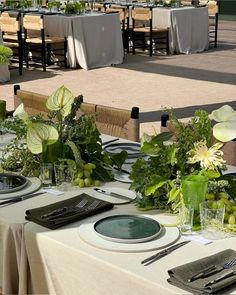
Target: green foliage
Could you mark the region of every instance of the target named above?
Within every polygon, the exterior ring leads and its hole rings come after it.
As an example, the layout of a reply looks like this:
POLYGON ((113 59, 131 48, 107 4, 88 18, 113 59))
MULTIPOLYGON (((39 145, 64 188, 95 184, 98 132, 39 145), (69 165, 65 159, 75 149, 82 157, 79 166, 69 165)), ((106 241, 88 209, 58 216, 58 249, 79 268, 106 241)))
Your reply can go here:
POLYGON ((75 14, 80 12, 84 9, 84 5, 80 3, 76 2, 78 3, 67 3, 65 9, 65 13, 68 14, 75 14))
POLYGON ((9 48, 5 46, 1 45, 0 46, 0 64, 9 64, 9 61, 13 54, 12 50, 9 48))
MULTIPOLYGON (((133 181, 131 188, 138 192, 142 197, 138 201, 138 205, 140 209, 162 208, 170 208, 172 203, 174 202, 174 209, 183 202, 180 187, 180 181, 181 177, 191 174, 194 172, 198 173, 201 169, 199 163, 193 165, 187 163, 188 157, 187 152, 193 148, 193 144, 198 141, 206 140, 208 146, 210 146, 212 142, 211 129, 211 123, 207 113, 203 110, 197 110, 194 117, 187 123, 183 123, 178 120, 172 110, 168 110, 172 126, 175 131, 176 141, 170 144, 165 143, 174 135, 170 132, 167 132, 152 136, 149 136, 145 134, 141 141, 141 152, 147 155, 148 159, 138 159, 136 163, 133 165, 130 177, 133 181)), ((209 176, 213 177, 220 176, 216 172, 213 176, 213 171, 209 172, 209 176)))

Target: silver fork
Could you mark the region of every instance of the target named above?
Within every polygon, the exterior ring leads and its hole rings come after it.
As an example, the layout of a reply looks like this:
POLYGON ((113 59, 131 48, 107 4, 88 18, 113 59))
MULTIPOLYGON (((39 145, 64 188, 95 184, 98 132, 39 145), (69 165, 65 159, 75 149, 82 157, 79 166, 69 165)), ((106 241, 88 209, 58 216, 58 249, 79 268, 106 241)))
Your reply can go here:
POLYGON ((60 216, 66 213, 71 212, 77 211, 77 209, 80 209, 84 207, 88 202, 88 200, 86 199, 82 199, 81 201, 74 206, 67 206, 60 208, 54 210, 41 216, 42 219, 52 219, 56 217, 60 216))
POLYGON ((85 211, 89 211, 94 209, 102 202, 98 200, 94 200, 88 207, 83 210, 85 211))

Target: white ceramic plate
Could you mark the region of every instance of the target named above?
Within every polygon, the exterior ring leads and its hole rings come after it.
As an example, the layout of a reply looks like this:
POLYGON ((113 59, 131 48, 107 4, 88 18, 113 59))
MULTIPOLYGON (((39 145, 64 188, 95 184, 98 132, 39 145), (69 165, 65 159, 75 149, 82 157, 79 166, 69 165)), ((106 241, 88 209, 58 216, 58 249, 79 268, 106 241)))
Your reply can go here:
MULTIPOLYGON (((90 221, 82 223, 79 227, 78 232, 80 238, 87 243, 95 247, 106 250, 110 251, 121 252, 142 252, 155 250, 164 248, 173 244, 179 239, 180 235, 179 231, 177 227, 163 227, 160 235, 153 239, 153 240, 141 243, 134 243, 130 244, 113 242, 114 241, 109 241, 101 237, 96 233, 94 229, 94 224, 102 217, 96 216, 88 220, 90 221)), ((150 218, 152 216, 144 215, 150 218)), ((161 221, 157 219, 160 223, 161 221)))
POLYGON ((104 149, 110 154, 115 154, 124 151, 126 151, 128 155, 128 158, 137 158, 142 155, 140 152, 140 145, 141 144, 137 143, 120 142, 116 143, 112 143, 105 146, 104 149))
POLYGON ((30 194, 38 190, 41 186, 41 180, 35 177, 27 178, 27 181, 28 179, 26 186, 22 189, 18 191, 12 192, 10 193, 0 194, 0 200, 3 199, 10 199, 23 196, 23 195, 30 194))
POLYGON ((111 187, 101 186, 103 187, 98 187, 108 192, 113 192, 124 196, 129 198, 131 200, 127 200, 104 194, 98 192, 92 189, 90 194, 94 197, 102 200, 107 201, 114 204, 123 204, 128 203, 136 199, 136 194, 135 192, 124 188, 116 187, 111 187))
POLYGON ((118 171, 113 169, 113 171, 114 179, 120 182, 128 183, 132 183, 132 181, 129 177, 129 174, 118 171))

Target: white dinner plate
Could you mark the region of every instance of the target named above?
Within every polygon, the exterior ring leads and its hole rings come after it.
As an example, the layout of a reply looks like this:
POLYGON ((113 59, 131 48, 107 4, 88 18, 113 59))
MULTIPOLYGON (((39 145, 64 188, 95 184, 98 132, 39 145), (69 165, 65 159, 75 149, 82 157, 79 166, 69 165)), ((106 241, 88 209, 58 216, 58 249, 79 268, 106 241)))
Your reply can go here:
POLYGON ((91 195, 96 198, 109 202, 115 204, 123 204, 128 203, 136 199, 136 194, 135 192, 124 188, 116 187, 111 187, 101 186, 103 187, 98 187, 108 192, 113 192, 129 198, 130 200, 123 199, 108 195, 100 193, 94 190, 91 190, 90 195, 91 195))
POLYGON ((30 177, 26 179, 28 180, 26 186, 22 189, 18 191, 12 192, 10 193, 0 194, 0 200, 3 199, 10 199, 20 197, 24 195, 30 194, 38 190, 41 186, 41 180, 38 178, 34 177, 30 177))
MULTIPOLYGON (((85 242, 95 247, 106 250, 110 251, 121 252, 143 252, 155 250, 164 248, 173 244, 179 239, 180 235, 179 231, 177 227, 163 227, 161 233, 157 237, 152 240, 146 242, 140 243, 119 243, 107 240, 101 237, 96 233, 94 229, 94 224, 102 217, 98 216, 91 217, 87 222, 85 221, 79 226, 78 233, 79 237, 85 242)), ((142 215, 147 217, 152 218, 152 216, 142 215)), ((161 220, 156 219, 161 225, 161 220)), ((109 213, 107 212, 106 216, 108 216, 109 213)))
POLYGON ((130 175, 121 171, 118 171, 113 169, 113 171, 114 179, 120 182, 128 183, 132 183, 133 182, 129 177, 130 175))
POLYGON ((130 142, 132 143, 126 142, 119 142, 117 143, 112 143, 105 146, 104 149, 105 149, 107 153, 112 154, 121 153, 119 152, 126 151, 128 155, 129 160, 130 158, 134 158, 136 159, 142 155, 140 152, 140 144, 138 143, 130 142))

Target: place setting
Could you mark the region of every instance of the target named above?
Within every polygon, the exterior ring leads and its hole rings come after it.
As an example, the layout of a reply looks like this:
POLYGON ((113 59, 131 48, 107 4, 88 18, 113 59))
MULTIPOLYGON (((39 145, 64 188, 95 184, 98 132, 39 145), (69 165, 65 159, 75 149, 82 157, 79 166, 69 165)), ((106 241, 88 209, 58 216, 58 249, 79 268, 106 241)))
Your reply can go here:
POLYGON ((39 178, 35 177, 25 177, 21 175, 8 173, 0 173, 0 201, 0 206, 6 205, 26 199, 35 196, 35 193, 40 194, 44 193, 42 191, 38 192, 41 187, 41 181, 39 178))
POLYGON ((87 243, 95 247, 110 251, 121 252, 145 252, 164 248, 173 244, 181 237, 177 227, 164 227, 161 222, 147 215, 125 214, 118 214, 111 215, 105 214, 106 216, 102 218, 98 216, 90 218, 89 223, 85 222, 80 225, 78 229, 78 233, 81 239, 87 243))

